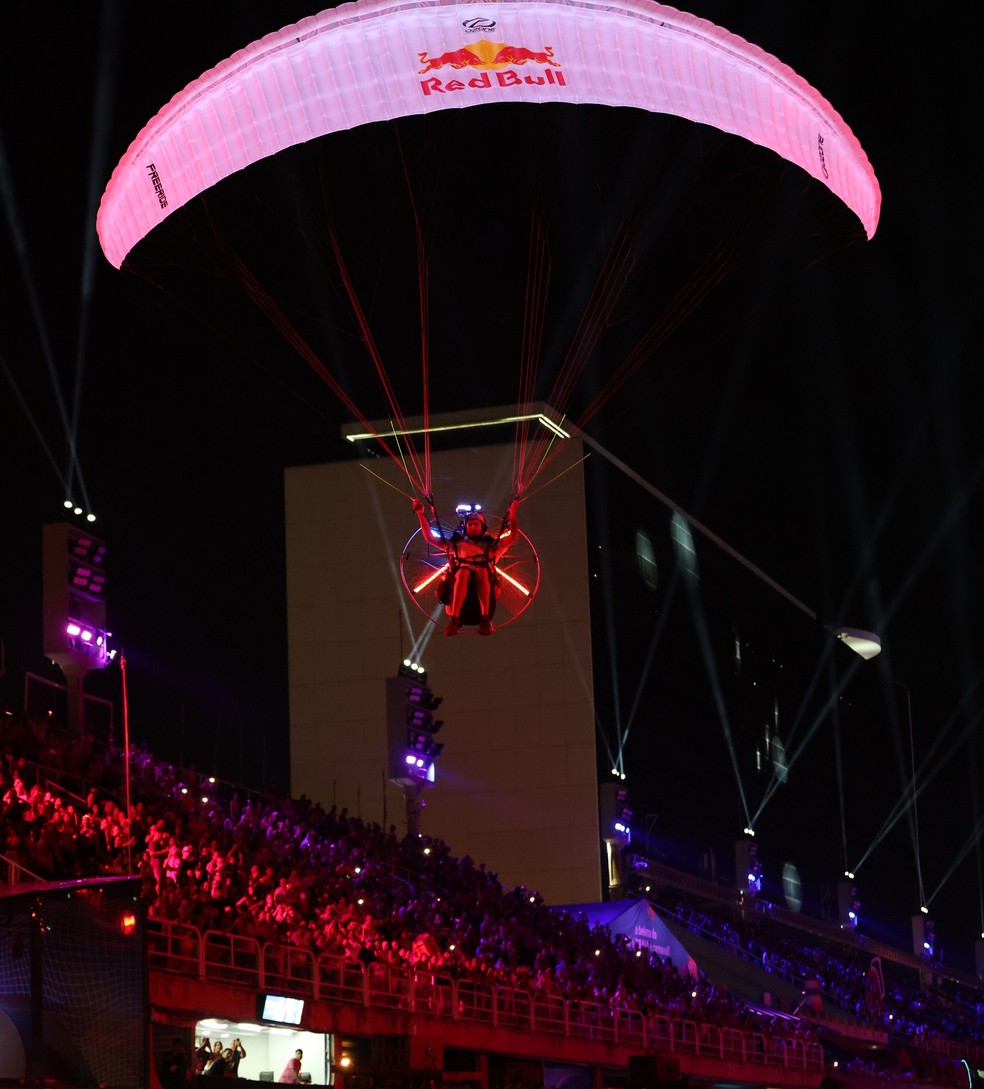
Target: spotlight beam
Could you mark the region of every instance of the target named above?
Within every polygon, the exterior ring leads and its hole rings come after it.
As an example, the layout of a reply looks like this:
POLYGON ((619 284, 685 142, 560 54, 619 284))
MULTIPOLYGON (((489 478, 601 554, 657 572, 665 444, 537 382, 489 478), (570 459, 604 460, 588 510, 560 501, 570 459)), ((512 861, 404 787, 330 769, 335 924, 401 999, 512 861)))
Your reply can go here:
MULTIPOLYGON (((59 473, 66 495, 69 490, 69 477, 73 475, 79 480, 85 496, 85 489, 77 454, 76 437, 70 421, 54 361, 54 356, 29 255, 29 250, 15 194, 5 145, 0 139, 0 196, 7 213, 7 222, 14 240, 19 264, 43 358, 50 382, 55 402, 64 431, 69 463, 68 474, 59 473)), ((47 453, 46 443, 41 444, 47 453)), ((29 415, 34 427, 33 416, 29 415)), ((86 498, 86 506, 91 508, 86 498)))
MULTIPOLYGON (((611 767, 619 766, 623 754, 621 702, 621 686, 619 679, 618 641, 615 637, 617 624, 615 613, 615 602, 613 593, 604 593, 602 597, 602 606, 607 637, 605 641, 609 664, 609 674, 613 682, 611 686, 612 712, 614 719, 613 727, 618 754, 617 758, 613 753, 606 728, 596 714, 595 718, 596 730, 604 745, 611 767)), ((597 561, 603 583, 611 583, 612 574, 610 560, 609 510, 607 489, 599 488, 592 497, 595 505, 595 530, 602 543, 598 546, 597 561)))
MULTIPOLYGON (((808 727, 805 735, 796 746, 787 748, 787 771, 791 771, 805 751, 807 746, 831 713, 836 709, 838 699, 856 670, 860 668, 862 659, 853 660, 840 682, 830 693, 825 703, 808 727)), ((773 773, 754 818, 754 822, 758 820, 765 808, 780 786, 779 780, 773 773)), ((807 694, 812 691, 821 671, 821 666, 828 658, 832 650, 833 643, 821 657, 816 670, 805 690, 807 694)), ((790 740, 795 736, 802 719, 806 703, 805 695, 790 732, 790 740)))
MULTIPOLYGON (((980 711, 969 719, 960 733, 946 751, 938 755, 933 765, 929 766, 928 762, 939 747, 940 738, 951 728, 954 721, 979 686, 980 676, 966 693, 961 703, 953 712, 934 742, 929 754, 924 758, 919 771, 921 779, 916 788, 917 794, 925 790, 936 777, 946 767, 945 762, 949 755, 966 740, 976 733, 984 716, 984 711, 980 711)), ((861 865, 907 812, 912 803, 907 784, 906 790, 895 802, 880 830, 875 836, 853 869, 857 871, 861 865)))
MULTIPOLYGON (((418 635, 414 633, 414 621, 410 614, 407 597, 403 591, 398 562, 394 559, 390 564, 390 571, 404 626, 412 646, 411 655, 417 661, 423 659, 423 651, 433 633, 434 625, 424 620, 422 632, 418 635)), ((368 486, 368 500, 374 512, 378 532, 383 539, 387 536, 388 528, 379 497, 378 489, 368 486)))
POLYGON ((954 523, 963 512, 984 479, 984 455, 978 461, 972 475, 961 490, 959 494, 955 496, 938 522, 936 528, 911 566, 903 582, 883 617, 886 625, 902 606, 910 591, 917 582, 941 545, 950 536, 954 523))
POLYGON ((58 464, 42 432, 34 415, 26 401, 4 356, 0 352, 0 367, 22 410, 35 436, 42 451, 59 480, 63 494, 67 495, 69 490, 69 484, 58 464))
POLYGON ((696 588, 689 576, 684 575, 694 621, 702 654, 702 658, 710 685, 720 725, 723 731, 732 766, 742 810, 745 816, 746 826, 753 825, 742 780, 732 733, 723 696, 714 667, 714 654, 704 612, 699 599, 696 588))
POLYGON ((619 746, 621 752, 635 723, 636 714, 642 700, 646 680, 650 674, 653 660, 672 606, 678 584, 678 579, 674 577, 669 586, 664 606, 660 613, 647 653, 640 675, 633 702, 630 708, 625 728, 620 737, 619 746))
POLYGON ((928 906, 934 899, 970 852, 980 841, 984 832, 984 816, 980 816, 977 820, 969 835, 959 849, 952 862, 935 888, 925 901, 928 906))

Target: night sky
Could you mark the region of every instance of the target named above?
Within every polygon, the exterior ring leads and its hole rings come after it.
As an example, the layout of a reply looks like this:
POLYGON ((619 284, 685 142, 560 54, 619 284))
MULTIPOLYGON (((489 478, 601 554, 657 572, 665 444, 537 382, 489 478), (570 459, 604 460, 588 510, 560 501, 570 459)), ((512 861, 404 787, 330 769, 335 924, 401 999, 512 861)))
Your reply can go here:
MULTIPOLYGON (((434 410, 516 401, 531 212, 544 224, 552 266, 538 394, 548 399, 552 365, 572 337, 613 236, 626 224, 636 259, 595 356, 564 407, 576 422, 647 332, 659 332, 643 364, 584 427, 590 436, 727 544, 725 550, 694 529, 697 570, 685 573, 666 505, 596 454, 587 462, 599 732, 610 749, 628 728, 624 759, 640 824, 653 853, 688 864, 713 842, 721 870, 731 869, 730 846, 769 787, 765 726, 783 738, 790 774, 761 811, 762 855, 830 883, 865 854, 895 812, 904 812, 857 872, 863 899, 903 930, 925 894, 945 957, 968 961, 982 922, 979 836, 984 592, 975 546, 983 534, 980 352, 982 210, 973 165, 978 63, 973 38, 946 22, 915 22, 873 4, 697 3, 689 8, 773 52, 826 95, 860 139, 883 187, 882 221, 872 242, 829 193, 770 154, 682 122, 594 108, 496 107, 341 134, 233 185, 166 225, 126 274, 109 267, 95 241, 95 209, 113 167, 139 129, 178 89, 239 47, 315 10, 298 3, 81 4, 58 12, 21 3, 6 8, 0 87, 3 307, 0 319, 0 471, 5 502, 0 600, 4 701, 19 705, 25 671, 58 679, 40 651, 40 527, 61 518, 66 491, 100 517, 94 528, 110 545, 109 625, 126 651, 134 736, 164 755, 234 779, 287 785, 282 468, 342 458, 340 403, 261 316, 216 254, 227 243, 265 283, 280 312, 306 331, 339 381, 369 418, 384 415, 331 261, 314 268, 298 258, 297 237, 333 226, 407 413, 419 411, 417 278, 403 169, 428 232, 434 410), (883 655, 860 666, 829 634, 843 623, 881 633, 883 655), (713 259, 726 275, 690 314, 683 302, 713 259), (83 478, 66 474, 72 433, 83 478)), ((116 666, 90 686, 116 698, 121 680, 116 666)), ((395 552, 414 526, 393 526, 395 552)))

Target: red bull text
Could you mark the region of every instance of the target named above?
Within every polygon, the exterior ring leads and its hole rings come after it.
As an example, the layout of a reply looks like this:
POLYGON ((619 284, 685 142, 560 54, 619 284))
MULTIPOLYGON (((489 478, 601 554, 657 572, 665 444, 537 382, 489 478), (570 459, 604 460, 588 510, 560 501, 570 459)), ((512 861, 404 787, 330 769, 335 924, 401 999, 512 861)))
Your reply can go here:
POLYGON ((472 69, 475 75, 449 78, 435 77, 419 80, 424 95, 452 93, 470 88, 477 89, 505 88, 525 84, 567 86, 559 62, 553 59, 553 48, 547 45, 541 50, 534 50, 501 42, 483 40, 467 46, 431 57, 425 51, 417 54, 424 66, 418 71, 421 76, 446 67, 453 70, 472 69), (539 72, 525 74, 517 73, 513 68, 524 66, 528 63, 543 66, 539 72))
POLYGON ((522 75, 511 70, 492 73, 485 72, 463 81, 459 79, 443 80, 435 76, 419 82, 425 96, 437 93, 443 93, 460 91, 466 88, 483 89, 495 86, 506 87, 524 84, 539 85, 551 84, 561 86, 567 86, 562 72, 547 70, 539 75, 522 75))

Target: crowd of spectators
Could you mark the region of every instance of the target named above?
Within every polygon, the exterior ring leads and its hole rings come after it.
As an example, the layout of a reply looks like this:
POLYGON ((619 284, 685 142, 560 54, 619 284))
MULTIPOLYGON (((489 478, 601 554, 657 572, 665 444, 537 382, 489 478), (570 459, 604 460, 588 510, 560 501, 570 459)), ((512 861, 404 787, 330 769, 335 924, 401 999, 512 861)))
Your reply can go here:
POLYGON ((1 848, 10 867, 20 867, 31 876, 52 880, 125 872, 128 864, 141 876, 151 915, 209 930, 286 943, 311 951, 337 953, 366 964, 412 965, 430 971, 533 988, 568 999, 592 1000, 643 1011, 695 1017, 735 1026, 767 1027, 745 1004, 722 988, 681 978, 670 963, 657 956, 634 956, 625 937, 589 925, 583 918, 548 911, 537 894, 522 888, 505 888, 481 862, 455 857, 441 840, 399 834, 303 798, 259 796, 224 789, 192 771, 179 771, 140 749, 131 758, 132 815, 129 822, 115 790, 120 782, 119 753, 105 749, 86 764, 87 779, 60 763, 65 744, 50 744, 54 727, 6 714, 3 737, 12 736, 2 774, 1 848))
POLYGON ((867 1023, 889 1028, 894 1035, 916 1040, 929 1036, 984 1042, 984 1009, 979 992, 969 1004, 964 996, 922 989, 888 976, 889 966, 878 963, 877 971, 873 971, 871 954, 859 947, 833 946, 807 940, 804 934, 792 939, 752 913, 716 914, 680 900, 671 913, 679 922, 696 933, 712 939, 730 951, 795 984, 804 992, 813 980, 826 1005, 867 1023))
POLYGON ((283 942, 317 953, 337 953, 364 964, 410 965, 429 972, 528 987, 568 999, 591 1000, 636 1010, 697 1017, 735 1026, 759 1024, 760 1018, 726 990, 682 978, 663 957, 635 956, 626 938, 567 913, 549 912, 535 891, 504 887, 483 864, 453 856, 445 842, 425 837, 404 836, 305 799, 243 797, 236 793, 221 800, 208 787, 141 753, 133 764, 134 791, 143 801, 135 846, 154 913, 162 918, 239 935, 283 942), (150 820, 146 802, 150 797, 160 800, 150 820))
POLYGON ((862 1019, 873 1019, 866 984, 871 956, 863 950, 842 946, 836 949, 817 943, 811 943, 801 936, 794 940, 770 927, 767 935, 763 934, 757 916, 717 915, 680 900, 672 912, 679 922, 694 932, 709 937, 738 956, 760 966, 763 970, 803 987, 807 980, 816 979, 825 998, 834 1001, 840 1009, 862 1019))
MULTIPOLYGON (((4 759, 0 765, 0 848, 12 879, 18 870, 49 881, 130 872, 140 875, 151 915, 197 927, 344 956, 365 965, 410 965, 420 970, 526 988, 568 999, 767 1032, 771 1019, 722 987, 679 973, 668 960, 632 948, 627 938, 568 913, 546 908, 536 891, 506 887, 481 862, 453 856, 445 842, 421 836, 406 836, 312 801, 238 791, 188 770, 179 770, 141 749, 130 756, 131 817, 128 821, 121 795, 122 756, 110 746, 67 740, 53 724, 6 712, 0 722, 4 759)), ((867 966, 824 948, 761 940, 735 923, 680 904, 679 918, 794 978, 821 977, 824 988, 856 1003, 867 966)), ((894 1013, 896 1030, 914 1036, 939 1032, 981 1042, 978 1024, 954 1020, 952 1005, 898 993, 885 996, 894 1013)), ((812 1035, 813 1029, 784 1021, 781 1032, 812 1035)))

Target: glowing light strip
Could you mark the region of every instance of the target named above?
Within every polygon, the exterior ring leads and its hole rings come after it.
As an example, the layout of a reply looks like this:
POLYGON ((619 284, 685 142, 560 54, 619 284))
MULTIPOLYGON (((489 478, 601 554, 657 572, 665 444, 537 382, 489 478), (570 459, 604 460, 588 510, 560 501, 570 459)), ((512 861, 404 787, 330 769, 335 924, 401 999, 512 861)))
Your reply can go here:
POLYGON ((507 573, 506 571, 499 569, 498 574, 526 596, 529 596, 530 591, 514 578, 507 573))
POLYGON ((415 595, 428 586, 438 577, 443 573, 448 570, 449 564, 445 563, 442 567, 436 570, 422 582, 415 586, 412 591, 415 595))
POLYGON ((344 435, 351 442, 403 435, 411 435, 446 432, 482 427, 510 424, 532 420, 538 422, 557 437, 564 439, 570 438, 570 434, 548 417, 542 414, 529 414, 504 417, 497 419, 475 422, 466 422, 428 427, 401 428, 391 428, 379 433, 369 432, 344 435))

